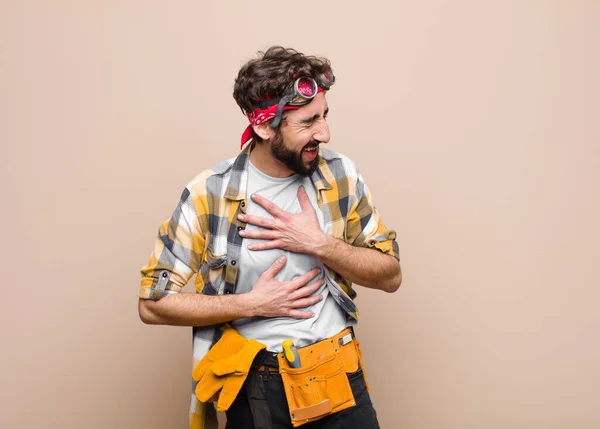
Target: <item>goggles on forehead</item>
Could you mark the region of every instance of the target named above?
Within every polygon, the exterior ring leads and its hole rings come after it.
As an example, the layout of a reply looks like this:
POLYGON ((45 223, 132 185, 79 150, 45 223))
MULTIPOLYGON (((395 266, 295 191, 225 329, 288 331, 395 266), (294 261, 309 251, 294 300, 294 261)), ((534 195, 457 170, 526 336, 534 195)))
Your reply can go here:
POLYGON ((268 100, 264 100, 260 102, 258 107, 263 110, 277 104, 275 115, 270 125, 273 128, 278 127, 281 121, 283 112, 286 106, 292 106, 297 107, 305 105, 311 102, 318 92, 329 90, 331 86, 335 83, 335 74, 331 71, 321 74, 315 79, 308 77, 299 77, 292 83, 284 93, 282 97, 268 100))

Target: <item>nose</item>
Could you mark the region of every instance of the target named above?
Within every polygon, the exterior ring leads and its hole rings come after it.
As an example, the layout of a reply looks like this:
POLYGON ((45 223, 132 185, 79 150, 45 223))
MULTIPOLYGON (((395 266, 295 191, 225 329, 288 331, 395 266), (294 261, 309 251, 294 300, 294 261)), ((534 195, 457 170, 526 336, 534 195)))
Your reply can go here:
POLYGON ((316 129, 313 135, 313 139, 318 141, 322 143, 328 143, 330 140, 330 133, 329 126, 326 119, 322 118, 316 125, 316 129))

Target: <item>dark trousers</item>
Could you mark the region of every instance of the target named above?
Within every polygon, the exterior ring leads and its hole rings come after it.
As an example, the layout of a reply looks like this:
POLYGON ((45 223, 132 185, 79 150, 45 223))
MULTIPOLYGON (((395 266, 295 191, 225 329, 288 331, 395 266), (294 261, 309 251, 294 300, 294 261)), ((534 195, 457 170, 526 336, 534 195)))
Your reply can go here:
MULTIPOLYGON (((298 429, 379 429, 376 413, 367 390, 362 370, 359 368, 356 372, 347 374, 356 403, 353 407, 349 408, 315 421, 302 425, 298 429)), ((272 421, 272 429, 289 429, 293 428, 290 417, 281 376, 276 372, 264 373, 260 372, 272 421)), ((227 412, 227 422, 226 429, 254 429, 254 425, 246 391, 242 389, 240 393, 227 412)))

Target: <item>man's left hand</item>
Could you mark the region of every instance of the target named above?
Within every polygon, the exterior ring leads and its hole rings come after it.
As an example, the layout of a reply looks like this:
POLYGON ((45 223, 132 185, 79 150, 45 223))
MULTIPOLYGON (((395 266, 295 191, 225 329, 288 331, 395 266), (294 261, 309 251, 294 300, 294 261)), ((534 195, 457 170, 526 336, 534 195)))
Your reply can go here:
POLYGON ((314 254, 324 243, 327 236, 322 230, 315 211, 303 186, 300 186, 297 194, 301 209, 300 213, 293 214, 285 211, 272 202, 256 194, 252 194, 252 200, 273 215, 273 220, 241 213, 238 218, 244 222, 264 228, 264 230, 240 230, 240 235, 245 238, 261 239, 266 241, 249 245, 249 250, 283 249, 298 253, 314 254))

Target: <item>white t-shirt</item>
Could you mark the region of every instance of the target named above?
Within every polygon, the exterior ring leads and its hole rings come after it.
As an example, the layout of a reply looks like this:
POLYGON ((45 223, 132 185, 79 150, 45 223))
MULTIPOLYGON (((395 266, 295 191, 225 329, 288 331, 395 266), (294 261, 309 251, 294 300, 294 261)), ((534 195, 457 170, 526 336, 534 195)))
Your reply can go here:
MULTIPOLYGON (((263 318, 259 317, 238 319, 232 322, 233 327, 239 331, 245 338, 252 338, 265 344, 269 351, 278 352, 282 351, 281 342, 286 339, 292 339, 297 347, 303 347, 336 334, 346 327, 346 318, 345 313, 330 294, 326 282, 314 293, 323 295, 323 299, 309 308, 299 309, 313 311, 316 315, 309 319, 297 319, 289 317, 263 318)), ((236 293, 246 293, 250 291, 262 273, 273 264, 276 259, 282 255, 287 256, 287 264, 275 277, 281 281, 291 280, 317 267, 323 270, 313 281, 323 278, 324 265, 314 256, 277 249, 254 251, 248 250, 248 245, 262 240, 245 238, 242 243, 238 269, 236 293)), ((301 211, 297 195, 299 186, 303 185, 317 213, 321 228, 323 228, 323 215, 317 203, 316 191, 309 177, 295 175, 284 178, 274 178, 263 173, 249 162, 247 192, 248 196, 257 193, 274 203, 287 212, 296 213, 301 211)), ((273 218, 265 209, 253 202, 251 198, 247 198, 247 214, 271 219, 273 218)), ((260 227, 248 224, 246 230, 263 229, 260 227)))

